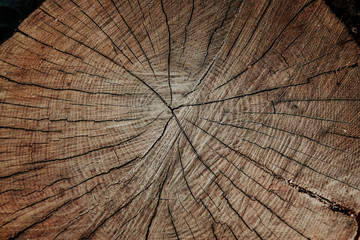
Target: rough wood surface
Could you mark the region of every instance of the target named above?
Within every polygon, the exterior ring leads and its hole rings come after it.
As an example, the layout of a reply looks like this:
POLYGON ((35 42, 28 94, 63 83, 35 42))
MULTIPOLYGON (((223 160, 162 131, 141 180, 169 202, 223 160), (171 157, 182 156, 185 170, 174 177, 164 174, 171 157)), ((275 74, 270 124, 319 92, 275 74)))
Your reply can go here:
POLYGON ((16 34, 0 47, 0 239, 328 239, 359 239, 358 227, 360 206, 360 50, 343 26, 322 1, 185 0, 170 1, 148 0, 129 1, 105 0, 57 0, 46 2, 22 24, 16 34))

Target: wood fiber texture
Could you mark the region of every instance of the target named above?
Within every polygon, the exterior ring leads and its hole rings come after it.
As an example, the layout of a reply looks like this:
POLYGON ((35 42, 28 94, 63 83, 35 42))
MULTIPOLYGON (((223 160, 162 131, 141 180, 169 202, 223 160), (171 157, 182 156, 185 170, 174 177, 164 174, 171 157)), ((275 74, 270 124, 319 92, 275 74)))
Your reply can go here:
POLYGON ((0 47, 0 239, 319 239, 359 239, 360 205, 360 49, 341 23, 321 0, 310 1, 192 0, 127 0, 55 0, 46 2, 21 24, 15 35, 0 47))

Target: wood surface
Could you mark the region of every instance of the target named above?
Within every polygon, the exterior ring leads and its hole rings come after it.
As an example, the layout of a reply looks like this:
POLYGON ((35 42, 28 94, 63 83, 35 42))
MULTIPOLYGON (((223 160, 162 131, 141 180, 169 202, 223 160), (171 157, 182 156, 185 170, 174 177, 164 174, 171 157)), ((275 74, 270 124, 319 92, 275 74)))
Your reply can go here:
POLYGON ((321 0, 258 0, 218 0, 133 0, 55 0, 46 2, 21 24, 15 35, 0 47, 0 239, 291 239, 360 239, 360 50, 343 25, 321 0))

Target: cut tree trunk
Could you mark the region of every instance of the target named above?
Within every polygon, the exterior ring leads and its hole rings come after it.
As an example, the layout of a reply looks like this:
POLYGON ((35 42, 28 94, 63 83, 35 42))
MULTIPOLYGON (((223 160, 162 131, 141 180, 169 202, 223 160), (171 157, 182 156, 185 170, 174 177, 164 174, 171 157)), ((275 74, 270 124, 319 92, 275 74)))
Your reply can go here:
POLYGON ((360 214, 360 50, 345 28, 322 1, 183 0, 173 1, 145 0, 131 1, 102 0, 94 1, 57 0, 46 2, 22 23, 15 35, 0 47, 0 161, 0 239, 292 239, 359 239, 360 214))

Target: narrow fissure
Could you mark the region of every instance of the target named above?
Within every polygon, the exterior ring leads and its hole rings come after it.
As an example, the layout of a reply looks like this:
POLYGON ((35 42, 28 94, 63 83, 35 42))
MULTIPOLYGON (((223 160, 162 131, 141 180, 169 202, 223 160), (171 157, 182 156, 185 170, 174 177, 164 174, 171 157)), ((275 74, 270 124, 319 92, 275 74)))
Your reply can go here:
POLYGON ((357 223, 358 227, 356 236, 355 236, 354 240, 360 240, 360 212, 359 212, 356 218, 357 223))
MULTIPOLYGON (((306 194, 312 198, 314 198, 319 201, 326 205, 332 211, 341 213, 347 216, 353 217, 356 215, 356 211, 353 209, 342 205, 328 199, 305 188, 298 185, 290 181, 289 179, 288 181, 286 181, 290 186, 296 189, 297 189, 298 192, 306 194)), ((360 222, 359 213, 356 219, 358 223, 360 222)))

